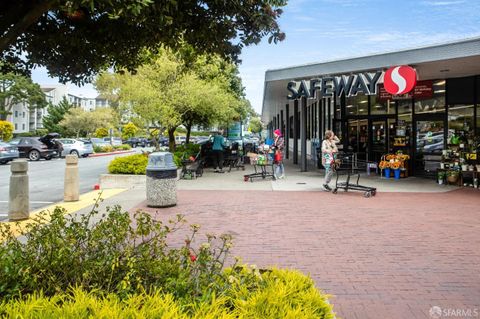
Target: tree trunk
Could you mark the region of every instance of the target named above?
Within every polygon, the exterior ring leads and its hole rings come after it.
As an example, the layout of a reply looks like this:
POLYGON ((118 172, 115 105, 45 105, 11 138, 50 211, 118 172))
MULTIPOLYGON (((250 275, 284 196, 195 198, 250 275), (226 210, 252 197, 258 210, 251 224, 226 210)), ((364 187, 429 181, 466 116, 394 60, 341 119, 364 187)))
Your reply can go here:
POLYGON ((169 143, 169 149, 172 154, 175 150, 175 135, 174 135, 176 128, 170 128, 172 129, 168 129, 169 143))
POLYGON ((186 134, 186 142, 184 143, 188 144, 190 142, 190 138, 192 125, 193 124, 189 123, 186 126, 187 131, 186 134))

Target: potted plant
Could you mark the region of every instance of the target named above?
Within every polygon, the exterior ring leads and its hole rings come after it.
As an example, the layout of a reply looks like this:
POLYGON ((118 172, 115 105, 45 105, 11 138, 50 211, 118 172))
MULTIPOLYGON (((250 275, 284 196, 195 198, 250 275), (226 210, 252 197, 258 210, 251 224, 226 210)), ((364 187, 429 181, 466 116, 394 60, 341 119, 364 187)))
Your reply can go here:
POLYGON ((444 171, 439 171, 437 175, 438 180, 438 184, 443 185, 444 183, 445 178, 446 174, 444 171))
POLYGON ((384 160, 383 160, 379 162, 379 167, 385 174, 385 178, 390 178, 390 163, 388 161, 384 160))
POLYGON ((400 172, 401 162, 397 160, 392 163, 390 163, 391 168, 394 170, 394 177, 395 179, 399 179, 400 177, 400 172))
POLYGON ((449 170, 447 173, 447 181, 450 183, 456 183, 458 182, 459 172, 460 171, 454 170, 449 170))

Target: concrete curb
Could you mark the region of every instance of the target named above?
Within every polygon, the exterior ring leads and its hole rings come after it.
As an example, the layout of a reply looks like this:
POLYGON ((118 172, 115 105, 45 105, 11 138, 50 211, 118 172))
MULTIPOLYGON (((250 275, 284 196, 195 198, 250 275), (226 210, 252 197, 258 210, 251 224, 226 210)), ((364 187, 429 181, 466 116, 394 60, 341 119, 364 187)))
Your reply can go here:
POLYGON ((121 151, 105 153, 97 153, 91 154, 87 157, 95 157, 106 156, 122 154, 133 153, 136 151, 134 150, 130 150, 126 151, 121 151))
MULTIPOLYGON (((3 224, 8 224, 10 227, 11 233, 16 236, 20 235, 27 225, 31 224, 38 223, 35 219, 42 212, 47 212, 42 221, 42 223, 48 223, 50 214, 57 206, 66 209, 65 214, 73 214, 83 209, 93 207, 99 197, 105 200, 125 192, 127 189, 117 188, 119 189, 96 190, 80 195, 79 201, 67 202, 62 201, 30 212, 29 219, 18 221, 7 221, 3 224)), ((0 237, 0 243, 4 239, 0 237)))

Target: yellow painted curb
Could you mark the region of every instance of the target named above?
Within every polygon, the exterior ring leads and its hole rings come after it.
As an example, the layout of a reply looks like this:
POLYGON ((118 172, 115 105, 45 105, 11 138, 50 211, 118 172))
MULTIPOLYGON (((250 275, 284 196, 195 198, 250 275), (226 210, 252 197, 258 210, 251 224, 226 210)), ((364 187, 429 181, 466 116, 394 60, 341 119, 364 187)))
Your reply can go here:
MULTIPOLYGON (((96 200, 100 197, 104 200, 126 191, 128 189, 107 189, 103 190, 98 190, 87 193, 80 195, 79 201, 73 202, 62 202, 56 203, 46 207, 30 212, 30 219, 16 222, 9 222, 1 223, 5 226, 10 227, 10 232, 16 236, 20 235, 20 230, 26 228, 24 227, 31 223, 35 221, 31 220, 36 217, 41 212, 45 212, 47 211, 52 212, 56 207, 60 207, 65 209, 67 214, 71 214, 76 212, 84 208, 95 205, 96 200)), ((44 221, 48 223, 48 216, 44 216, 44 221)))

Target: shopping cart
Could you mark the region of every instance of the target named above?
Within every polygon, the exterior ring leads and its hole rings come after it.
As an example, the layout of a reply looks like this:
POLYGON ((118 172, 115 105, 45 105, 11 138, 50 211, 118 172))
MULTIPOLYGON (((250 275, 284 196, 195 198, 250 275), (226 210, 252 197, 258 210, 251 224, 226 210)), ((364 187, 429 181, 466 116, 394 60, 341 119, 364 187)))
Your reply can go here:
POLYGON ((362 185, 359 184, 360 176, 360 171, 366 171, 370 164, 366 161, 358 160, 355 153, 339 153, 333 167, 336 173, 336 178, 335 187, 332 192, 334 194, 338 193, 338 189, 343 189, 346 193, 350 190, 359 191, 364 192, 364 197, 368 198, 376 195, 376 188, 362 185), (346 176, 346 181, 339 182, 339 176, 346 176), (356 179, 356 182, 353 181, 356 179))

